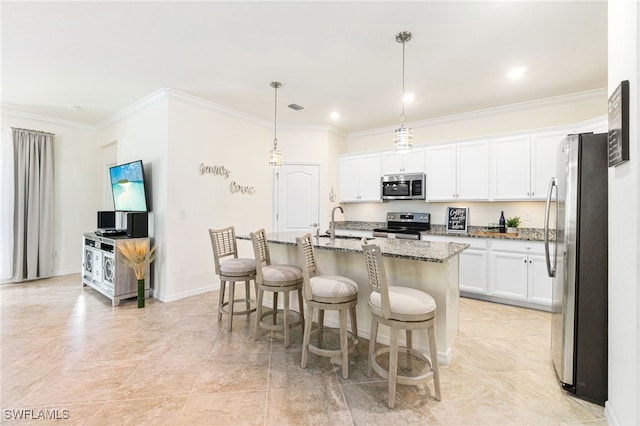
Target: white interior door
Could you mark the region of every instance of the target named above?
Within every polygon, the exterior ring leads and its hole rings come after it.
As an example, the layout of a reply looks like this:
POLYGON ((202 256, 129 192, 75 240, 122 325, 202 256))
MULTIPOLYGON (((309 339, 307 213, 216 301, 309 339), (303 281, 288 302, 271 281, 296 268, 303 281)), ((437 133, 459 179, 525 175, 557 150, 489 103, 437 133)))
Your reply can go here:
POLYGON ((274 229, 278 232, 308 230, 312 228, 312 224, 319 223, 319 164, 283 164, 275 175, 275 184, 274 229))

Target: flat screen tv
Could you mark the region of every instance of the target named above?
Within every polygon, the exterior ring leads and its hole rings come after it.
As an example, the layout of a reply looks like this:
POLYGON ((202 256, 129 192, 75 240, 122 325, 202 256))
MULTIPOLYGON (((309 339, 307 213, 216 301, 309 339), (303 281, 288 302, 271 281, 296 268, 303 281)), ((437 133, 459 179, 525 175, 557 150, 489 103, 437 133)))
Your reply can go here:
POLYGON ((146 192, 145 187, 144 172, 142 160, 132 162, 111 167, 109 171, 115 211, 138 212, 144 212, 148 211, 146 192))

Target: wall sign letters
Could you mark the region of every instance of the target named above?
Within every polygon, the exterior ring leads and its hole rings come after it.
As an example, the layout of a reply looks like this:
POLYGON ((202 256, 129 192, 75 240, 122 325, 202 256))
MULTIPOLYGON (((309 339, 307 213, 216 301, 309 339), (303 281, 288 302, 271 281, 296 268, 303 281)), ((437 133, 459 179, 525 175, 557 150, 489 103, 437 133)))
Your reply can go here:
POLYGON ((210 166, 206 165, 202 162, 200 165, 200 174, 202 175, 207 174, 211 174, 223 176, 226 178, 228 178, 230 174, 230 170, 223 166, 213 165, 215 166, 210 166))
MULTIPOLYGON (((231 171, 222 165, 216 165, 212 166, 203 164, 205 163, 200 163, 200 175, 210 174, 219 176, 223 176, 226 180, 230 175, 231 171)), ((229 184, 230 193, 235 194, 235 193, 244 194, 253 194, 255 191, 255 187, 247 185, 241 185, 233 181, 229 184)))

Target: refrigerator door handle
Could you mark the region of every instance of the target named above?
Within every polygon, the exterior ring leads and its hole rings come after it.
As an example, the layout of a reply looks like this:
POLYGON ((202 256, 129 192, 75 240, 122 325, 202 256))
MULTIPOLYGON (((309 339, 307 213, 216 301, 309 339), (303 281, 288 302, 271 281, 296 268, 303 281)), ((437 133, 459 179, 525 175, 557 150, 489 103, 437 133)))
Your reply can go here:
MULTIPOLYGON (((553 188, 556 187, 556 210, 557 208, 557 181, 555 177, 551 177, 547 195, 545 211, 544 230, 544 241, 546 264, 549 277, 555 277, 556 272, 557 252, 557 234, 555 238, 554 237, 556 245, 554 252, 554 256, 553 269, 551 263, 549 246, 550 242, 549 237, 549 225, 551 202, 553 188)), ((556 227, 555 231, 557 232, 557 210, 556 213, 556 227)))

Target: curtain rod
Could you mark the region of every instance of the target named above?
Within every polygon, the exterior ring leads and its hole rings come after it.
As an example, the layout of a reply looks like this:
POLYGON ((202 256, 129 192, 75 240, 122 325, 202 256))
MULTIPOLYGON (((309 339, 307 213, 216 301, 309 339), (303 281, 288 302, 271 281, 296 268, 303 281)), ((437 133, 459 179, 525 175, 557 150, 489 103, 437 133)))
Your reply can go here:
POLYGON ((25 131, 38 133, 42 134, 46 134, 55 136, 55 134, 53 133, 36 130, 20 128, 18 128, 13 127, 10 129, 14 130, 25 131))

